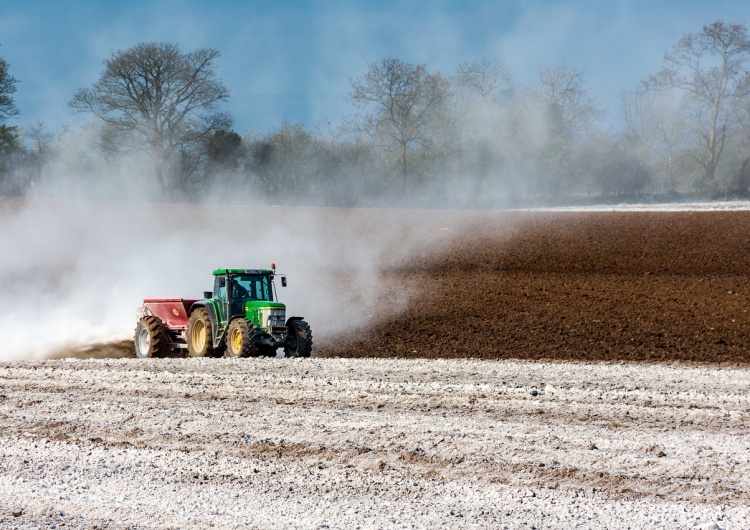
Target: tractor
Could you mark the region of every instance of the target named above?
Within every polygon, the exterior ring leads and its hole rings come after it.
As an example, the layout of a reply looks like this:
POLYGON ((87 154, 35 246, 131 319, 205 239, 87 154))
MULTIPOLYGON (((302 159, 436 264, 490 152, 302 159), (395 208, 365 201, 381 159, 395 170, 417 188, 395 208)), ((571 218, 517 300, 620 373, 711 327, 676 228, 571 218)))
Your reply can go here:
MULTIPOLYGON (((138 322, 135 332, 135 354, 139 358, 178 356, 199 357, 275 357, 280 347, 286 357, 310 357, 312 350, 312 335, 309 324, 301 317, 293 316, 286 319, 286 305, 277 301, 275 285, 275 264, 269 269, 238 269, 222 268, 213 271, 215 290, 204 292, 204 299, 165 298, 161 299, 145 299, 138 311, 138 322)), ((287 286, 286 275, 280 275, 282 288, 287 286)))

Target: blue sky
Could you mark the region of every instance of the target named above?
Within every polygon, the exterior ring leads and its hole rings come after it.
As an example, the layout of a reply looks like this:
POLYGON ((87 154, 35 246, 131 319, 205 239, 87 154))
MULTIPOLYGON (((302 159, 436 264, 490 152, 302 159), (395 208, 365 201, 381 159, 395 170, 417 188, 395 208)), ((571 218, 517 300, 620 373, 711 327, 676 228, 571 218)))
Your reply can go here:
POLYGON ((236 132, 272 130, 285 120, 311 127, 335 124, 353 110, 347 99, 350 78, 361 75, 371 62, 391 55, 450 75, 459 63, 479 58, 495 58, 504 63, 520 85, 532 80, 538 66, 563 62, 584 70, 589 88, 608 112, 607 124, 617 127, 620 94, 659 68, 662 55, 684 34, 717 20, 750 24, 750 3, 746 0, 598 0, 557 1, 553 0, 384 0, 380 1, 306 0, 131 0, 124 2, 85 0, 0 0, 0 56, 10 63, 10 73, 19 80, 15 97, 22 116, 10 123, 25 127, 42 120, 50 132, 58 132, 63 124, 79 125, 85 117, 69 113, 67 103, 78 88, 95 83, 103 69, 103 61, 115 50, 123 50, 143 41, 175 42, 187 51, 202 47, 217 48, 221 53, 216 70, 232 94, 222 109, 234 116, 236 132))

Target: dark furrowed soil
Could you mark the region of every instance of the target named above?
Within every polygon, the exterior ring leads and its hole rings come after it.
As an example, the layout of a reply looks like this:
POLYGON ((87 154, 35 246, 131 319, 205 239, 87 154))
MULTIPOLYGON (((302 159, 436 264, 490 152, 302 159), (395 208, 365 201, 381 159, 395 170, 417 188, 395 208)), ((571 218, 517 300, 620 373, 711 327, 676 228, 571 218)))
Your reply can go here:
POLYGON ((384 274, 389 281, 417 280, 421 291, 404 313, 393 317, 365 333, 344 336, 318 350, 318 355, 358 357, 512 358, 574 360, 675 361, 746 364, 750 362, 750 316, 748 312, 748 280, 750 276, 750 212, 670 212, 504 213, 491 216, 456 237, 449 249, 438 255, 423 256, 384 274))

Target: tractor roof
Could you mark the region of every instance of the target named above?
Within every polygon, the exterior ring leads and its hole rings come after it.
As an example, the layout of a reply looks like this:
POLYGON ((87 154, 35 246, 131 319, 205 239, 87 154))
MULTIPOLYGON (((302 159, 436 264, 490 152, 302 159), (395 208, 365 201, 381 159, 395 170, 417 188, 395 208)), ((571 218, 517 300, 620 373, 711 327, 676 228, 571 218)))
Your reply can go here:
POLYGON ((221 268, 213 271, 213 275, 236 274, 251 274, 270 275, 274 275, 274 270, 270 269, 250 269, 228 268, 221 268))

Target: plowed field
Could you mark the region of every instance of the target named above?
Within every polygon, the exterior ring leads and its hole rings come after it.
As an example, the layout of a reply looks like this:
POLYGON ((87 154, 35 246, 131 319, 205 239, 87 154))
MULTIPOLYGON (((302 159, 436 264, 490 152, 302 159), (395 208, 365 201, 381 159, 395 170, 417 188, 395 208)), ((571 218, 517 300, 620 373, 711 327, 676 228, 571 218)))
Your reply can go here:
POLYGON ((319 352, 323 355, 366 357, 503 358, 575 360, 675 361, 718 363, 750 363, 750 319, 748 299, 750 281, 750 212, 559 212, 551 213, 501 213, 474 222, 437 254, 413 258, 384 273, 392 283, 416 284, 417 293, 403 311, 358 337, 349 335, 350 342, 338 341, 319 352))

